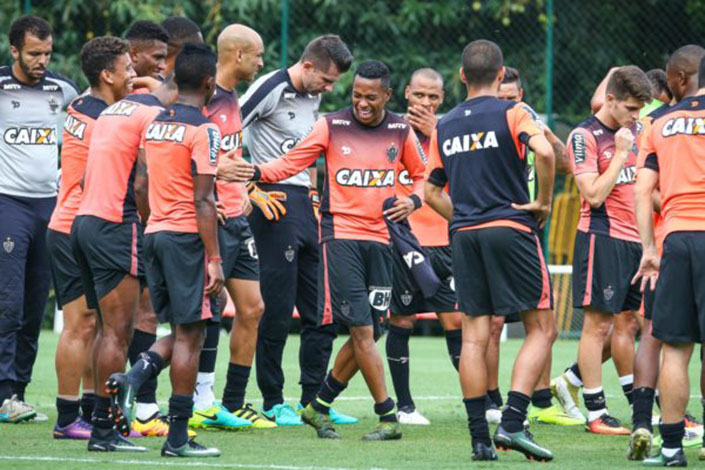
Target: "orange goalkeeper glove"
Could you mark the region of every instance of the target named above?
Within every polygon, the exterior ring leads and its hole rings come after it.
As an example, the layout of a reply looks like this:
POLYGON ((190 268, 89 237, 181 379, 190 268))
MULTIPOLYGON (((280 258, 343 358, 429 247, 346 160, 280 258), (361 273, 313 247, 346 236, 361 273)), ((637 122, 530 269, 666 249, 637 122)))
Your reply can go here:
POLYGON ((247 186, 248 194, 249 198, 253 205, 259 208, 262 213, 268 220, 277 222, 288 213, 285 206, 282 202, 286 202, 287 198, 286 193, 279 191, 263 191, 253 183, 249 183, 247 186))

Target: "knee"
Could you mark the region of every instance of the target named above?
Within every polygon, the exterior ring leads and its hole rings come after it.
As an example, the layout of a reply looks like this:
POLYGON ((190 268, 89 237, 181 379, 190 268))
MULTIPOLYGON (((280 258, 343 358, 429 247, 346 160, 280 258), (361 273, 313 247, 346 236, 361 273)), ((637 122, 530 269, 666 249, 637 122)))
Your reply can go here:
POLYGON ((465 335, 464 333, 462 340, 462 352, 475 353, 479 353, 484 355, 491 338, 490 336, 484 337, 480 335, 465 335))
POLYGON ((616 322, 614 334, 619 336, 631 338, 635 338, 637 333, 639 329, 639 325, 636 319, 633 314, 625 312, 619 315, 629 315, 629 318, 619 319, 622 321, 616 322))
POLYGON ((397 327, 407 329, 413 329, 415 325, 415 317, 411 316, 391 315, 390 318, 390 324, 397 327))
POLYGON ((350 334, 352 341, 356 348, 364 348, 375 347, 375 335, 372 326, 361 326, 359 327, 350 327, 350 334))
POLYGON ((264 304, 261 299, 259 301, 236 311, 236 321, 240 324, 247 325, 247 327, 257 329, 261 318, 264 312, 264 304))
POLYGON ((611 316, 600 314, 592 314, 592 318, 584 324, 584 330, 583 334, 586 334, 596 338, 602 341, 606 340, 610 333, 612 328, 612 320, 611 316))
POLYGON ((490 339, 493 344, 499 343, 501 336, 505 323, 505 317, 497 316, 492 318, 490 326, 490 339))

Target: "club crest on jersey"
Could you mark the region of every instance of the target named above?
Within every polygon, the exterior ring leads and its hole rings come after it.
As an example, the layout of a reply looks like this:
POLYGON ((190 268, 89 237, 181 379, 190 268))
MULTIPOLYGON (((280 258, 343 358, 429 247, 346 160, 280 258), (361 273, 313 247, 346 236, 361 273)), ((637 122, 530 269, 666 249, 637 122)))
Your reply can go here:
POLYGON ((153 122, 149 127, 146 134, 146 140, 151 141, 162 141, 183 142, 186 130, 186 125, 181 124, 153 122))
POLYGON ((409 306, 413 300, 413 295, 407 290, 405 293, 400 296, 401 301, 404 306, 409 306))
POLYGON ((295 252, 291 246, 290 244, 284 254, 287 261, 291 263, 294 260, 295 252))
POLYGON ((342 186, 365 187, 387 187, 395 185, 395 174, 394 170, 349 169, 343 168, 336 173, 336 182, 342 186))
POLYGON ((119 101, 106 108, 100 115, 110 115, 125 116, 129 116, 136 110, 139 105, 136 103, 128 101, 119 101))
POLYGON ((583 134, 578 132, 573 135, 571 139, 571 145, 574 158, 574 161, 576 165, 584 163, 586 158, 586 148, 585 139, 583 134))
POLYGON ((399 153, 399 150, 394 142, 392 142, 386 151, 387 158, 390 163, 394 163, 399 153))
POLYGON ((668 137, 676 135, 705 135, 705 119, 692 117, 678 117, 673 119, 669 119, 664 125, 662 129, 662 133, 663 137, 668 137))
POLYGON ((60 105, 58 100, 54 97, 50 96, 48 100, 48 106, 49 104, 50 111, 52 114, 56 114, 58 110, 60 105))
POLYGON ((615 292, 611 285, 608 285, 603 291, 605 301, 610 301, 613 297, 615 292))
POLYGON ((488 131, 486 132, 482 132, 466 134, 461 136, 457 136, 444 140, 442 146, 443 152, 448 156, 463 152, 467 152, 489 148, 497 148, 499 147, 495 131, 488 131))
POLYGON ((3 247, 4 251, 8 254, 12 252, 15 246, 15 244, 11 237, 7 237, 5 241, 3 243, 3 247))
POLYGON ((350 304, 349 304, 347 300, 343 300, 341 303, 340 308, 341 312, 344 316, 348 316, 350 314, 351 310, 350 304))
POLYGON ((57 142, 55 128, 7 128, 4 133, 4 138, 5 142, 11 145, 56 145, 57 142))
POLYGON ((80 140, 83 140, 87 124, 73 116, 68 114, 65 121, 64 125, 64 129, 67 133, 80 140))

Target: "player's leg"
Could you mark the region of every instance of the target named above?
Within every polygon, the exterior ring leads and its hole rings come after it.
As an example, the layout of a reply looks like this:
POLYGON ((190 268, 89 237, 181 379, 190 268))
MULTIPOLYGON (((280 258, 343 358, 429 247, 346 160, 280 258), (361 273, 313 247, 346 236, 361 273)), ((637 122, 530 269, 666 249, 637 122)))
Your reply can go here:
POLYGON ((487 350, 486 359, 486 364, 488 376, 488 387, 486 401, 488 422, 494 424, 498 424, 501 418, 501 409, 504 404, 499 386, 500 345, 501 341, 501 336, 505 323, 505 316, 493 316, 491 320, 490 338, 487 350))
POLYGON ((632 395, 634 378, 635 339, 639 329, 639 325, 636 318, 636 312, 629 310, 615 316, 612 338, 612 356, 623 392, 631 406, 633 399, 632 395))
POLYGON ((409 380, 410 373, 409 356, 409 340, 415 324, 415 315, 401 315, 391 314, 389 320, 389 327, 386 340, 386 352, 389 369, 396 397, 396 402, 399 409, 399 419, 402 424, 430 424, 419 419, 419 423, 414 423, 412 419, 407 420, 416 410, 415 404, 411 395, 409 380))
POLYGON ((447 349, 451 363, 457 372, 459 369, 459 363, 462 344, 462 320, 463 314, 460 312, 454 311, 450 311, 437 314, 438 319, 444 331, 447 349))

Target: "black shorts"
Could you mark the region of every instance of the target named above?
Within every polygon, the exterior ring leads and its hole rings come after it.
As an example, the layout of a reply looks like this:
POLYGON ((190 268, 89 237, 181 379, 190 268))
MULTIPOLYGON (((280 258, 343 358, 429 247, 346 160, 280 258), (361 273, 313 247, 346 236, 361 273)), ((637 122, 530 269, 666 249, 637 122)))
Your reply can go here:
POLYGON ((636 311, 640 308, 642 295, 639 285, 632 285, 631 281, 638 269, 641 260, 642 250, 640 243, 616 239, 605 235, 577 231, 575 242, 573 266, 573 290, 574 308, 590 307, 605 313, 619 313, 625 311, 636 311))
POLYGON ((50 229, 47 229, 47 247, 49 252, 51 269, 52 281, 54 288, 57 306, 60 310, 65 305, 79 298, 84 295, 84 290, 81 278, 81 271, 75 259, 71 245, 71 239, 70 235, 50 229))
POLYGON ((454 290, 454 282, 452 268, 451 246, 440 246, 438 247, 422 247, 424 256, 429 260, 434 271, 442 283, 439 289, 434 296, 428 299, 424 298, 421 290, 411 273, 406 263, 398 253, 393 253, 393 284, 391 306, 391 312, 395 315, 411 315, 428 312, 439 313, 454 312, 456 308, 456 298, 454 290))
POLYGON ((705 262, 705 232, 673 232, 665 238, 653 308, 653 336, 667 343, 705 343, 705 262))
POLYGON ((204 320, 216 322, 220 319, 217 299, 205 297, 204 290, 206 283, 206 268, 207 260, 203 244, 198 234, 163 231, 145 235, 145 264, 151 302, 158 319, 161 323, 188 324, 204 320))
POLYGON ((390 246, 375 241, 331 240, 320 245, 321 250, 318 281, 318 317, 320 325, 335 323, 349 327, 372 325, 377 336, 380 332, 380 322, 386 314, 390 304, 392 287, 392 254, 390 246))
POLYGON ((219 225, 218 234, 220 252, 223 259, 223 268, 225 279, 259 280, 259 269, 257 252, 253 235, 251 231, 246 216, 239 216, 226 219, 225 225, 219 225))
POLYGON ((71 245, 76 261, 80 269, 88 306, 92 308, 98 308, 98 301, 113 290, 123 279, 127 274, 144 281, 144 270, 142 260, 142 248, 143 226, 136 222, 116 223, 92 216, 77 216, 72 226, 71 245))
POLYGON ((453 235, 451 243, 456 292, 460 310, 471 316, 496 315, 516 319, 516 314, 531 310, 552 308, 552 292, 549 274, 537 236, 533 233, 506 227, 493 227, 473 230, 456 231, 453 235))
POLYGON ((655 290, 652 290, 649 285, 646 285, 643 294, 643 315, 646 320, 653 320, 653 309, 655 297, 655 290))

